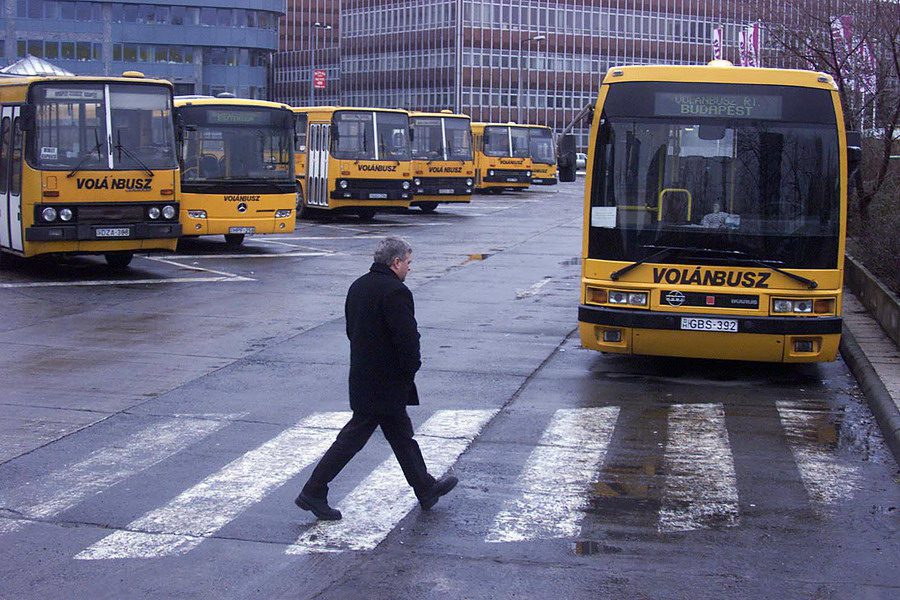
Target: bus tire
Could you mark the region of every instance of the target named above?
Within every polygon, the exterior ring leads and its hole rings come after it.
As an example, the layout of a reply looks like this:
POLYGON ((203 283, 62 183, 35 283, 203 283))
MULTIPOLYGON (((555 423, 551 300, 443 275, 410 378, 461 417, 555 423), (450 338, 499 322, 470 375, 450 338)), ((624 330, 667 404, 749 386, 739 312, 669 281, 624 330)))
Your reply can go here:
POLYGON ((123 269, 129 266, 134 256, 134 252, 118 252, 114 253, 106 253, 104 256, 105 260, 110 268, 115 269, 123 269))
POLYGON ((375 208, 360 208, 356 212, 360 220, 365 221, 371 221, 374 217, 377 212, 375 208))
POLYGON ((301 219, 308 219, 306 220, 314 219, 320 216, 319 211, 307 205, 301 203, 298 207, 297 212, 297 217, 301 219))
POLYGON ((417 204, 417 206, 421 212, 426 213, 431 213, 435 211, 438 205, 438 202, 421 202, 417 204))
POLYGON ((224 236, 227 249, 236 249, 240 247, 243 243, 246 234, 225 234, 224 236))

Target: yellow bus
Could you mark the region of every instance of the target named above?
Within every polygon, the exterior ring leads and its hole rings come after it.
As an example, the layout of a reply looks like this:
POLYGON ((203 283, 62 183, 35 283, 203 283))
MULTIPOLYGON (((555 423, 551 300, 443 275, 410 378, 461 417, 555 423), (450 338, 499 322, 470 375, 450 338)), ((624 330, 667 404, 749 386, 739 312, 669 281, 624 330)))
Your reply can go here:
POLYGON ((558 179, 556 149, 551 128, 544 126, 528 125, 530 155, 532 163, 531 185, 557 185, 558 179))
POLYGON ((293 108, 294 112, 307 119, 305 170, 302 180, 301 215, 311 215, 318 211, 335 211, 356 213, 361 219, 371 219, 379 209, 408 208, 413 197, 408 114, 405 110, 330 106, 293 108))
POLYGON ((175 98, 176 131, 178 138, 178 156, 181 166, 181 220, 185 236, 223 235, 229 248, 239 247, 247 234, 289 233, 295 230, 296 184, 294 173, 294 115, 289 106, 271 102, 235 98, 225 97, 181 96, 175 98))
POLYGON ((433 212, 439 203, 470 203, 473 190, 475 169, 472 147, 471 122, 468 116, 446 110, 439 113, 410 112, 410 129, 414 193, 414 205, 424 212, 433 212))
POLYGON ((581 303, 579 309, 580 338, 585 347, 605 352, 777 362, 831 361, 836 357, 841 331, 842 287, 846 218, 848 152, 841 106, 835 84, 828 75, 806 71, 735 67, 723 60, 700 66, 632 66, 611 69, 603 80, 593 116, 585 191, 581 303))
POLYGON ((528 127, 512 123, 472 123, 476 176, 475 181, 476 189, 493 193, 500 193, 504 190, 526 189, 531 184, 532 168, 528 127))
POLYGON ((178 220, 178 177, 172 114, 172 85, 165 81, 146 79, 138 72, 127 72, 121 77, 69 77, 25 76, 0 79, 0 251, 27 258, 39 255, 103 254, 111 267, 123 268, 130 263, 136 250, 174 250, 182 230, 178 220))

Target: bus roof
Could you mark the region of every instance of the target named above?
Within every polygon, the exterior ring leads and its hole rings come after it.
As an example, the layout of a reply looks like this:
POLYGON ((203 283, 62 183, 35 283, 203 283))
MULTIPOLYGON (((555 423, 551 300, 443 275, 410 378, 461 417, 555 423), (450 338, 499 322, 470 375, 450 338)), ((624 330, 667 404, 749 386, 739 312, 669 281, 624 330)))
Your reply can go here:
POLYGON ((426 111, 409 111, 410 117, 435 117, 458 118, 463 118, 471 120, 471 116, 461 113, 454 113, 451 111, 440 111, 436 112, 426 111))
POLYGON ((822 73, 804 70, 742 67, 736 67, 728 61, 714 61, 705 65, 638 65, 613 67, 608 70, 602 81, 603 85, 627 82, 646 81, 656 81, 712 83, 753 84, 785 85, 833 90, 837 89, 831 76, 822 73))
POLYGON ((33 83, 56 82, 72 82, 95 83, 100 82, 107 83, 111 82, 132 83, 147 83, 162 84, 171 88, 173 85, 170 81, 162 79, 155 79, 143 77, 118 77, 96 76, 44 76, 37 75, 33 76, 17 76, 0 78, 0 86, 29 85, 33 83))
POLYGON ((529 125, 512 122, 503 123, 499 122, 473 122, 471 126, 480 128, 487 127, 509 127, 526 128, 530 127, 529 125))
POLYGON ((410 114, 404 109, 381 108, 373 107, 339 106, 308 106, 306 107, 289 107, 295 112, 305 112, 303 113, 315 112, 332 113, 338 111, 350 111, 373 112, 388 112, 404 114, 410 114))
POLYGON ((210 105, 221 106, 234 106, 265 107, 292 110, 287 104, 262 100, 235 98, 221 98, 209 96, 175 96, 175 107, 188 106, 210 105))

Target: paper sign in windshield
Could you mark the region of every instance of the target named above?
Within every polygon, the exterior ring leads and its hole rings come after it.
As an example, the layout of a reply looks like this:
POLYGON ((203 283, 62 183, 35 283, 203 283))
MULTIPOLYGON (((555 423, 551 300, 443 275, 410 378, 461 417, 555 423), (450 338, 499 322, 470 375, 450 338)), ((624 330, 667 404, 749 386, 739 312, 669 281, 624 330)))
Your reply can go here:
POLYGON ((614 207, 591 207, 591 227, 610 228, 615 228, 616 224, 617 207, 613 206, 614 207))

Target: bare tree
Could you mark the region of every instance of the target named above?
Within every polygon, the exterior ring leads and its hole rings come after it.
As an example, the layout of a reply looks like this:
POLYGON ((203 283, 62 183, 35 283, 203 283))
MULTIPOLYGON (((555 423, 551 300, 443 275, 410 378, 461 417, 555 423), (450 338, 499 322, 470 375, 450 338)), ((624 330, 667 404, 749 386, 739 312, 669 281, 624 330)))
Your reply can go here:
POLYGON ((848 131, 864 131, 866 140, 863 163, 853 183, 859 217, 864 221, 868 219, 870 205, 888 179, 892 149, 900 124, 900 2, 896 0, 797 0, 787 3, 782 0, 758 0, 771 54, 767 63, 773 66, 806 68, 826 72, 834 78, 844 111, 845 126, 848 131))

